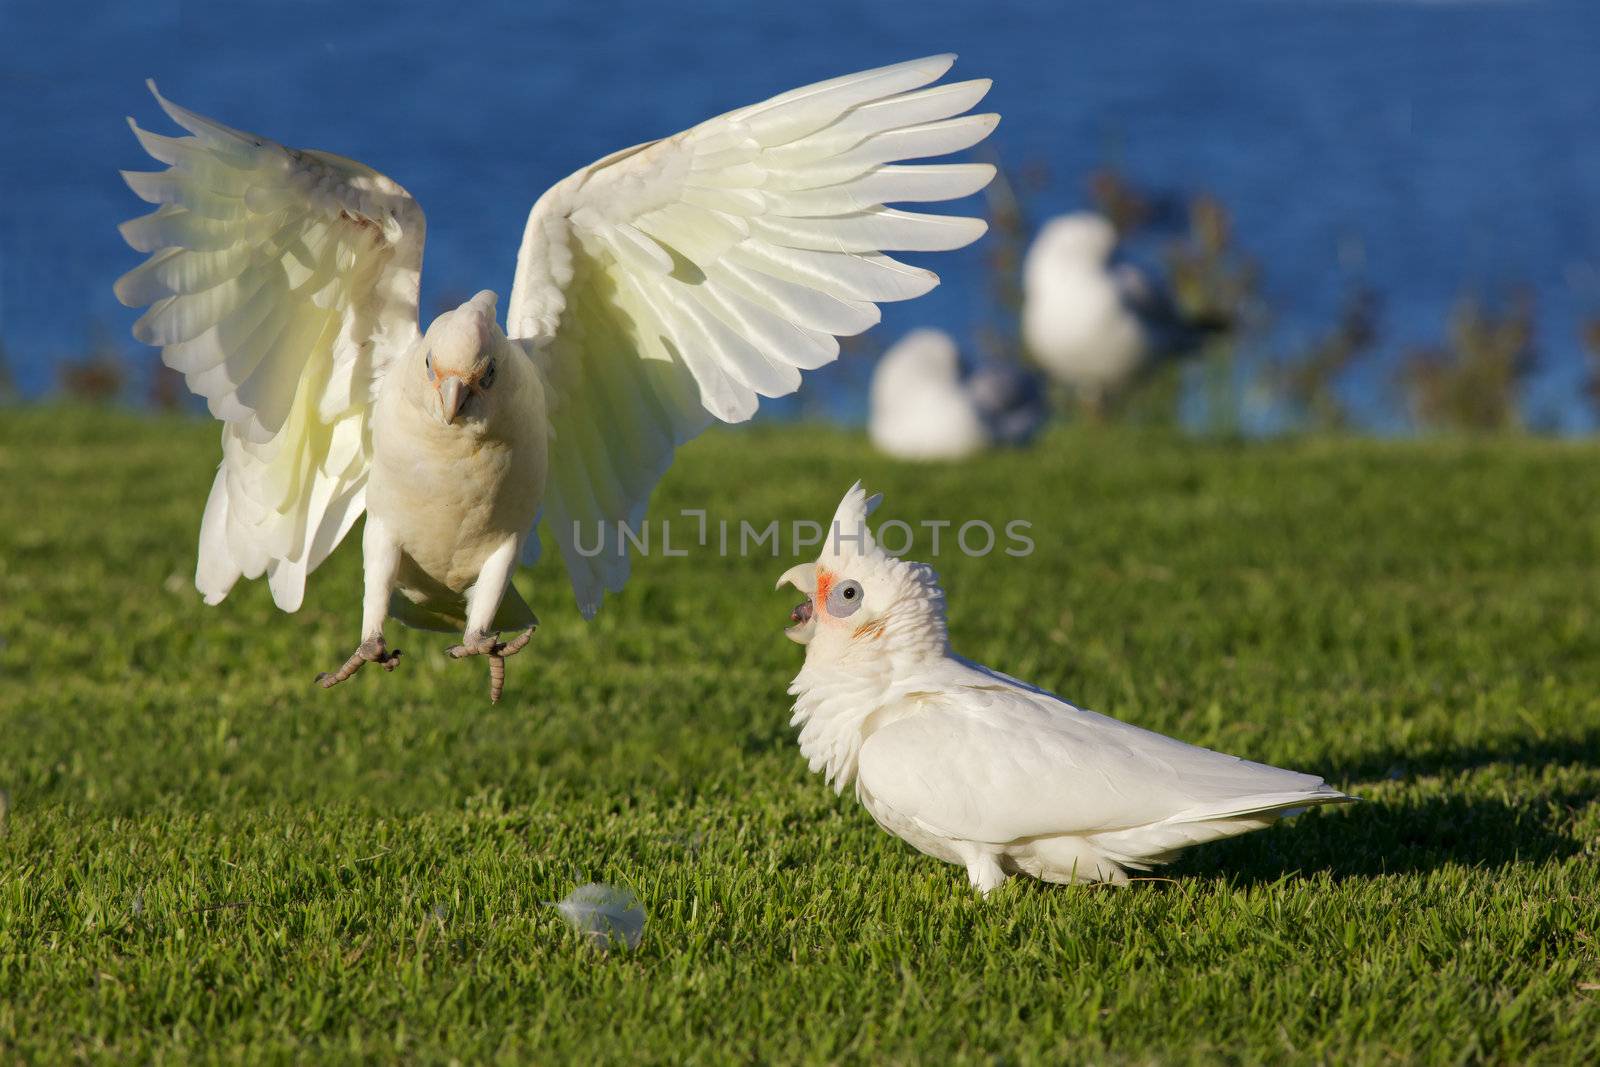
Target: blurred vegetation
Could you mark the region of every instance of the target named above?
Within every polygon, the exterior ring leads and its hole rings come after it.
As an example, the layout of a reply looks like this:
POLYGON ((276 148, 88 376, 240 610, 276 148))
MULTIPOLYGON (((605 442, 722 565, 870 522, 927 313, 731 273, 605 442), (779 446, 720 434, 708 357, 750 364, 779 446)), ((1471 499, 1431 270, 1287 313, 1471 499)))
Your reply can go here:
POLYGON ((1465 432, 1496 432, 1522 428, 1520 402, 1523 385, 1537 363, 1532 295, 1520 290, 1505 301, 1490 303, 1472 295, 1462 300, 1452 314, 1446 341, 1440 346, 1415 349, 1405 357, 1400 373, 1412 419, 1426 429, 1465 432))
POLYGON ((1036 226, 1027 206, 1028 199, 1047 183, 1048 175, 1042 164, 1029 165, 1020 170, 1015 181, 995 151, 985 150, 986 160, 995 166, 997 174, 985 190, 989 231, 984 240, 984 248, 990 312, 978 330, 978 351, 982 360, 1025 363, 1020 336, 1020 319, 1024 298, 1022 271, 1026 252, 1036 226))
POLYGON ((59 390, 70 400, 81 403, 103 405, 126 399, 130 378, 131 362, 127 350, 116 342, 103 323, 91 323, 89 344, 83 353, 59 359, 55 364, 59 390))
POLYGON ((146 393, 149 406, 158 411, 168 412, 180 410, 191 405, 192 399, 182 374, 166 366, 156 354, 148 360, 147 387, 146 393))
POLYGON ((1337 389, 1339 381, 1352 364, 1371 351, 1378 336, 1379 300, 1375 292, 1365 286, 1356 286, 1345 297, 1337 320, 1325 335, 1318 339, 1298 358, 1277 363, 1272 370, 1271 385, 1292 409, 1300 424, 1317 432, 1344 429, 1350 425, 1349 412, 1337 389))
POLYGON ((1089 198, 1096 210, 1110 221, 1122 240, 1128 239, 1151 222, 1154 212, 1147 196, 1136 188, 1118 167, 1106 165, 1091 172, 1085 180, 1089 198))
POLYGON ((1588 357, 1588 374, 1585 386, 1586 395, 1594 412, 1600 416, 1600 319, 1593 319, 1585 325, 1582 333, 1583 341, 1588 357))
POLYGON ((1231 213, 1219 199, 1207 192, 1196 195, 1189 203, 1187 234, 1167 246, 1165 258, 1175 302, 1188 322, 1204 329, 1227 333, 1239 330, 1258 294, 1260 268, 1235 245, 1231 213))
POLYGON ((3 341, 0 341, 0 403, 11 403, 17 399, 17 392, 14 378, 11 369, 6 347, 3 341))
POLYGON ((83 353, 61 357, 54 363, 58 392, 71 402, 95 406, 135 402, 156 411, 169 412, 199 408, 200 402, 188 392, 183 375, 163 364, 157 351, 146 349, 132 349, 119 342, 113 331, 102 322, 95 321, 90 324, 90 339, 83 353))
POLYGON ((1238 249, 1234 241, 1232 216, 1219 199, 1205 192, 1189 201, 1187 234, 1167 246, 1165 258, 1174 301, 1186 325, 1204 334, 1198 350, 1204 373, 1205 427, 1214 434, 1231 435, 1241 429, 1240 402, 1243 391, 1235 376, 1244 333, 1256 309, 1261 269, 1238 249))

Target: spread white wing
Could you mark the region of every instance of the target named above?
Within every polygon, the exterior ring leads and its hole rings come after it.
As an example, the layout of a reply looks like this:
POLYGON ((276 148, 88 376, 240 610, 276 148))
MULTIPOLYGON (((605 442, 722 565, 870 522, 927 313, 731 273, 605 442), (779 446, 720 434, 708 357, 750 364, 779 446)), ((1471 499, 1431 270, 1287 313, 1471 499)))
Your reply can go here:
POLYGON ((837 337, 861 332, 879 321, 877 303, 920 296, 937 284, 936 274, 897 262, 884 252, 959 249, 985 232, 982 220, 901 211, 885 204, 960 198, 982 189, 994 172, 984 164, 899 165, 896 161, 943 155, 970 147, 996 127, 998 115, 966 115, 990 87, 987 79, 927 87, 949 69, 955 57, 941 55, 805 87, 716 118, 672 137, 620 152, 564 180, 537 201, 527 223, 508 311, 508 335, 521 338, 544 371, 553 436, 543 516, 562 550, 580 607, 588 615, 626 582, 630 565, 615 533, 618 519, 636 526, 676 447, 717 418, 734 423, 751 417, 761 396, 784 396, 798 387, 802 373, 837 358, 837 337), (605 549, 591 556, 577 547, 592 549, 604 528, 605 549))
POLYGON ((223 422, 223 457, 203 518, 196 583, 210 604, 221 600, 240 576, 268 575, 275 602, 289 612, 300 606, 306 574, 330 553, 362 512, 370 446, 368 415, 376 384, 387 364, 416 340, 418 287, 425 223, 420 207, 398 184, 359 163, 316 151, 299 151, 226 127, 172 104, 156 93, 159 104, 190 136, 168 138, 131 126, 145 150, 169 170, 123 174, 136 195, 161 207, 120 227, 128 244, 151 257, 117 281, 116 294, 126 306, 150 306, 133 329, 139 339, 162 348, 162 357, 223 422))

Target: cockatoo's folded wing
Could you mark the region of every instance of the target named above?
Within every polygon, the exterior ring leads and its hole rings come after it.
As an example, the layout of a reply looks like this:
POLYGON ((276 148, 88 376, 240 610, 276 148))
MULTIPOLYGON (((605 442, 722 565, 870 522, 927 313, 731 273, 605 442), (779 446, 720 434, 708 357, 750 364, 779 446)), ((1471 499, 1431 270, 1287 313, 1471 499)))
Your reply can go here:
POLYGON ((877 730, 864 743, 858 757, 859 784, 877 800, 944 836, 992 844, 1063 835, 1094 835, 1165 823, 1219 819, 1344 798, 1317 777, 1260 764, 1190 745, 1093 712, 1081 711, 1038 691, 999 684, 961 688, 923 698, 920 709, 877 730))
POLYGON ((954 57, 940 56, 835 79, 712 119, 676 136, 615 154, 559 183, 537 202, 527 223, 507 315, 509 336, 524 338, 544 370, 554 435, 543 515, 564 556, 580 607, 589 615, 627 580, 629 563, 617 544, 615 521, 641 521, 651 491, 670 463, 674 449, 715 418, 738 423, 755 413, 759 396, 780 397, 798 388, 802 373, 837 358, 837 336, 857 334, 879 321, 877 303, 920 296, 938 283, 934 273, 897 262, 884 252, 957 249, 986 229, 982 220, 893 210, 887 203, 949 200, 977 192, 992 178, 993 168, 982 164, 899 165, 896 161, 938 156, 968 148, 995 128, 997 115, 964 115, 989 89, 983 80, 926 87, 949 70, 954 57), (605 549, 589 556, 576 550, 578 536, 591 548, 604 527, 605 549))
POLYGON ((370 441, 368 417, 377 382, 387 364, 417 339, 418 284, 425 225, 421 210, 402 187, 359 163, 316 151, 298 151, 221 125, 168 102, 157 93, 159 104, 190 136, 167 138, 130 125, 147 152, 170 169, 123 174, 136 194, 160 208, 120 227, 128 244, 151 257, 117 281, 116 294, 125 305, 150 307, 133 328, 138 339, 162 348, 162 358, 224 423, 223 458, 203 518, 196 584, 212 604, 223 598, 238 578, 268 573, 275 602, 287 611, 299 608, 306 574, 331 552, 363 510, 370 441))

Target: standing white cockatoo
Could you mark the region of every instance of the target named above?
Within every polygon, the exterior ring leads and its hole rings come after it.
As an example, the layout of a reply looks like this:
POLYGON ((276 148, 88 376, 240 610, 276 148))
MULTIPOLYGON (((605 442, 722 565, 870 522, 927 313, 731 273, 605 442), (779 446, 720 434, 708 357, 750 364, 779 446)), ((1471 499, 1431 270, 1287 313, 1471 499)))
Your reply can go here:
POLYGON ((131 126, 143 147, 170 170, 124 175, 134 192, 160 209, 120 228, 127 242, 151 257, 115 285, 124 304, 150 307, 134 328, 223 420, 223 456, 202 521, 196 583, 209 604, 222 601, 238 578, 266 575, 278 606, 297 610, 306 579, 366 511, 361 645, 322 685, 342 682, 367 662, 396 665, 382 633, 387 615, 415 627, 463 631, 452 656, 489 656, 492 698, 499 698, 505 658, 525 645, 536 619, 509 581, 518 558, 537 554, 536 518, 560 547, 581 611, 588 617, 628 579, 629 561, 620 544, 578 551, 624 520, 636 528, 676 449, 715 419, 738 423, 838 354, 837 340, 878 322, 877 303, 923 295, 938 278, 883 253, 959 249, 985 232, 982 220, 892 210, 885 203, 957 199, 980 190, 994 174, 987 164, 898 165, 969 148, 996 127, 998 115, 966 114, 988 91, 987 79, 932 86, 955 60, 943 55, 826 81, 714 118, 677 135, 617 152, 563 180, 538 200, 528 217, 502 331, 495 293, 483 292, 419 330, 418 297, 425 217, 403 187, 359 163, 323 152, 291 149, 156 100, 191 136, 169 139, 131 126))
POLYGON ((911 332, 884 353, 875 367, 870 389, 869 438, 877 448, 891 457, 914 460, 945 460, 965 458, 989 447, 990 435, 977 406, 961 379, 958 349, 953 339, 942 330, 924 328, 911 332))
POLYGON ((1026 254, 1023 271, 1024 301, 1022 319, 1023 340, 1031 356, 1053 379, 1070 388, 1088 409, 1098 411, 1108 398, 1128 383, 1149 357, 1153 342, 1136 308, 1137 293, 1129 291, 1134 277, 1115 269, 1110 261, 1117 244, 1116 231, 1108 219, 1089 211, 1054 218, 1042 228, 1026 254))
POLYGON ((805 663, 790 687, 801 752, 839 792, 853 780, 858 797, 879 824, 928 855, 965 866, 972 885, 986 894, 1018 872, 1051 882, 1126 881, 1126 872, 1166 861, 1184 847, 1259 829, 1299 808, 1351 799, 1314 777, 1206 750, 1070 705, 1056 696, 963 659, 948 644, 943 593, 931 566, 890 557, 876 544, 865 522, 880 498, 868 499, 858 482, 841 501, 818 561, 793 567, 781 577, 809 598, 794 609, 787 635, 806 646, 805 663))

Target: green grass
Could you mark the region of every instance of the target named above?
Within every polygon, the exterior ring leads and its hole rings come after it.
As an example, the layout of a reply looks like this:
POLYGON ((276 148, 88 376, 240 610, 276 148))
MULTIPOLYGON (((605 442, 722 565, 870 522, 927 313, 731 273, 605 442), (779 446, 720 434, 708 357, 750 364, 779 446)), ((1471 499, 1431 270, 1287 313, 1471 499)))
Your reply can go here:
POLYGON ((651 558, 593 624, 581 622, 553 559, 518 578, 546 625, 511 666, 507 701, 488 706, 482 665, 447 661, 444 636, 392 631, 409 655, 393 676, 371 670, 331 693, 311 685, 358 637, 358 538, 317 574, 299 615, 277 614, 259 582, 206 609, 190 586, 194 540, 216 446, 210 425, 69 410, 0 410, 0 783, 11 799, 0 843, 0 1060, 539 1062, 1595 1062, 1600 1037, 1600 447, 1539 441, 1216 445, 1138 434, 1059 432, 1035 450, 956 467, 911 467, 873 458, 858 435, 805 427, 715 434, 686 449, 655 502, 658 518, 698 505, 715 517, 823 521, 854 477, 888 493, 880 518, 1031 519, 1039 550, 1029 558, 941 556, 958 650, 1086 705, 1209 746, 1322 775, 1366 801, 1190 853, 1159 880, 1121 890, 1012 883, 983 902, 958 870, 912 852, 805 771, 788 729, 786 688, 801 652, 780 636, 793 595, 771 587, 791 559, 651 558), (650 915, 637 953, 595 953, 546 904, 591 878, 632 886, 650 915))

